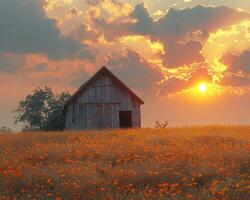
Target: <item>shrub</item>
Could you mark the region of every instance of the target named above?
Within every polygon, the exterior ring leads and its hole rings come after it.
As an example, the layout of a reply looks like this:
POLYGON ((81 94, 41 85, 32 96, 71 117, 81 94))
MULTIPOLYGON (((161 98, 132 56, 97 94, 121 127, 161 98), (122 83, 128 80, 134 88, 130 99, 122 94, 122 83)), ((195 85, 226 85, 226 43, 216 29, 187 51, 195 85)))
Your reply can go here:
POLYGON ((164 129, 168 127, 169 123, 169 122, 165 120, 166 121, 162 122, 157 121, 156 120, 155 125, 156 123, 155 128, 159 128, 164 129))
POLYGON ((5 126, 1 126, 3 127, 0 127, 0 134, 7 134, 12 133, 12 130, 9 128, 5 126))

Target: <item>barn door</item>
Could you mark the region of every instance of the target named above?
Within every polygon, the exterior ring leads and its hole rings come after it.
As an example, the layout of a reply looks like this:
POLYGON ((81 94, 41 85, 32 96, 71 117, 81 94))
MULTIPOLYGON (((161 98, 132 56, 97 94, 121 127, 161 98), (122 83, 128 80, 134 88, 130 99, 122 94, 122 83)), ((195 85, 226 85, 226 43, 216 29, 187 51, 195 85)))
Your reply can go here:
POLYGON ((119 115, 120 128, 132 128, 132 111, 121 111, 120 110, 119 115))

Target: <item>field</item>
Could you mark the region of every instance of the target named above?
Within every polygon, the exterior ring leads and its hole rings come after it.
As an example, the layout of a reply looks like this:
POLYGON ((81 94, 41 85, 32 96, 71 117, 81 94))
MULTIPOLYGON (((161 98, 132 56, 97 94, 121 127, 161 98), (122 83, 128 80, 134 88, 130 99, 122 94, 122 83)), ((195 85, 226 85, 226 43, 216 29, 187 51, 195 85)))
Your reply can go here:
POLYGON ((173 200, 190 199, 204 200, 208 199, 243 200, 250 200, 250 126, 209 126, 207 127, 193 127, 158 129, 124 130, 91 132, 20 133, 15 135, 0 135, 0 199, 67 199, 145 199, 169 199, 173 200))

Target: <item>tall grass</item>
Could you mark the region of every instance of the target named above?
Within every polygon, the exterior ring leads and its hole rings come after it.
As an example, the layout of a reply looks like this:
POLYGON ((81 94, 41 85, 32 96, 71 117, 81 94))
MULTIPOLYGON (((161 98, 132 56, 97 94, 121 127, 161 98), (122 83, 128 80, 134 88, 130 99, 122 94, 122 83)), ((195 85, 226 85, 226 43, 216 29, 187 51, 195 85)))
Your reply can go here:
POLYGON ((208 127, 194 127, 158 129, 124 130, 88 132, 21 133, 14 135, 0 135, 0 199, 121 199, 200 199, 250 200, 250 126, 210 126, 208 127))

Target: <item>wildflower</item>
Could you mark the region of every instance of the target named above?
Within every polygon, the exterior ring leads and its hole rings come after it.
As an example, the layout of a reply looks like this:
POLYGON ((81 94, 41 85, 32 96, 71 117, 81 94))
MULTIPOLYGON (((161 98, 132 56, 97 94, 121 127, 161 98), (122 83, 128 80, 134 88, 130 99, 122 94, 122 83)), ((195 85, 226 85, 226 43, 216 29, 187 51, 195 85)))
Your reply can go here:
POLYGON ((48 197, 52 197, 52 193, 48 192, 50 193, 47 193, 47 195, 48 197))
POLYGON ((187 199, 192 199, 193 197, 193 195, 191 194, 189 194, 187 195, 186 196, 187 199))

